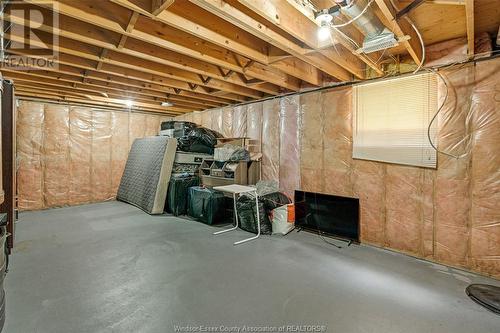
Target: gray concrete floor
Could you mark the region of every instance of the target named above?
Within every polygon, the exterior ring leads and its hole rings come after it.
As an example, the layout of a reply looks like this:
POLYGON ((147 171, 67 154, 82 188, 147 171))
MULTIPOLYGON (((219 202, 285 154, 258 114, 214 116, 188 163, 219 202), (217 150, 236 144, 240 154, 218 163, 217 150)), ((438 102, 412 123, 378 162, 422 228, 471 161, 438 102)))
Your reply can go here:
POLYGON ((192 221, 166 216, 152 217, 129 205, 115 202, 21 214, 17 229, 17 244, 6 281, 7 313, 5 333, 140 332, 176 332, 176 326, 259 327, 268 326, 270 331, 283 325, 326 325, 326 332, 500 332, 500 317, 471 302, 464 293, 464 289, 470 282, 500 285, 498 281, 393 253, 365 246, 337 249, 323 242, 317 235, 294 232, 285 237, 265 236, 254 242, 234 247, 232 243, 249 235, 242 231, 216 236, 210 235, 216 228, 192 221))

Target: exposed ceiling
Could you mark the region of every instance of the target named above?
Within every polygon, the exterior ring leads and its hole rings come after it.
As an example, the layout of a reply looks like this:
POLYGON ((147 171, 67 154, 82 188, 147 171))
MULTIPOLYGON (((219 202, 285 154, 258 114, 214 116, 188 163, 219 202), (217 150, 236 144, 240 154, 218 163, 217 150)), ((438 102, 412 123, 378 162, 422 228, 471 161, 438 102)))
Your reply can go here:
MULTIPOLYGON (((57 67, 52 69, 23 71, 2 68, 3 75, 15 81, 18 95, 22 96, 96 105, 124 107, 124 101, 132 100, 134 108, 173 115, 252 100, 311 87, 317 87, 334 82, 366 78, 368 69, 383 76, 381 61, 391 54, 408 54, 418 63, 422 52, 416 36, 405 20, 394 21, 396 11, 387 0, 376 0, 372 5, 382 22, 399 36, 408 35, 412 38, 387 53, 379 52, 368 55, 356 54, 352 43, 343 36, 334 33, 331 40, 325 44, 318 43, 316 26, 310 6, 304 6, 305 0, 64 0, 57 1, 39 0, 25 0, 20 4, 13 4, 7 7, 4 19, 12 23, 5 36, 8 41, 7 54, 44 58, 44 53, 32 47, 58 48, 57 67), (42 13, 44 24, 38 24, 36 15, 26 15, 26 9, 36 9, 42 13), (173 106, 161 106, 166 101, 172 102, 173 106), (19 27, 30 26, 33 32, 19 27)), ((500 23, 500 12, 498 0, 434 0, 419 4, 409 15, 421 32, 426 45, 459 37, 468 37, 469 45, 473 45, 474 35, 485 31, 495 35, 500 23)), ((353 25, 340 29, 358 44, 364 36, 353 25)), ((317 10, 335 5, 334 0, 309 0, 317 10)), ((401 10, 413 1, 401 1, 396 3, 401 10)))

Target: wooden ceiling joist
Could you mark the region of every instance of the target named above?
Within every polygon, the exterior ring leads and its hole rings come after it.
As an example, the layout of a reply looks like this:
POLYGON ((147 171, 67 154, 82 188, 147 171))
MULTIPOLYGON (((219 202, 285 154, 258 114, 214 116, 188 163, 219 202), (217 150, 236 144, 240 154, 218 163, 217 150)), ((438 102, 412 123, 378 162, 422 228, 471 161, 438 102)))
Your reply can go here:
MULTIPOLYGON (((59 25, 62 30, 75 29, 79 26, 73 22, 68 21, 65 16, 120 34, 141 41, 146 41, 153 45, 186 55, 202 61, 201 64, 208 62, 229 69, 242 72, 242 68, 237 66, 236 64, 226 57, 221 57, 221 54, 227 53, 222 46, 211 45, 207 48, 206 43, 196 41, 188 47, 182 44, 186 40, 181 40, 181 38, 174 33, 164 31, 166 30, 147 32, 137 29, 138 26, 159 29, 157 21, 141 20, 141 24, 135 26, 131 32, 127 32, 121 25, 112 19, 99 15, 105 11, 105 7, 99 9, 99 5, 106 4, 105 0, 96 4, 95 1, 83 1, 59 1, 56 8, 61 15, 59 25), (169 33, 168 40, 159 36, 164 36, 169 33), (64 24, 66 20, 69 24, 64 24)), ((299 83, 296 78, 278 70, 260 64, 254 67, 248 72, 253 76, 281 86, 291 90, 296 91, 300 88, 299 83)), ((146 15, 151 15, 151 14, 137 6, 127 2, 128 8, 137 10, 146 15)), ((77 33, 72 35, 79 38, 86 37, 86 34, 77 33)), ((24 0, 36 4, 40 4, 38 1, 30 0, 24 0)), ((184 58, 183 62, 190 60, 180 56, 176 56, 176 58, 184 58)), ((201 62, 192 60, 190 64, 199 63, 201 62)), ((189 65, 182 65, 185 69, 189 69, 189 65)), ((117 7, 122 10, 125 8, 117 7)), ((122 52, 128 52, 127 49, 122 52)), ((129 41, 126 42, 128 47, 129 41)), ((114 9, 116 12, 116 4, 114 9)))
MULTIPOLYGON (((154 62, 149 60, 144 61, 142 58, 135 57, 136 54, 132 55, 107 50, 106 58, 94 55, 92 47, 81 43, 76 43, 74 40, 60 36, 58 48, 59 52, 73 55, 97 61, 135 69, 158 75, 163 75, 175 79, 182 80, 199 85, 203 85, 197 74, 206 74, 207 72, 196 73, 175 67, 170 67, 166 66, 159 60, 154 62)), ((235 83, 227 81, 214 80, 205 84, 212 88, 230 91, 230 92, 253 98, 261 98, 263 94, 244 87, 243 82, 239 88, 235 83)), ((39 33, 38 36, 44 41, 33 41, 33 45, 50 45, 50 35, 39 33)), ((8 36, 19 42, 23 42, 23 36, 12 35, 12 33, 8 36)), ((277 94, 279 91, 276 86, 276 90, 267 90, 266 93, 272 93, 277 94)), ((219 73, 216 67, 213 72, 219 73)))
MULTIPOLYGON (((277 26, 301 41, 311 50, 317 50, 322 48, 318 41, 317 34, 318 26, 309 19, 305 19, 304 15, 287 1, 277 0, 237 0, 242 4, 254 11, 271 23, 277 26)), ((345 47, 349 52, 344 53, 350 53, 350 60, 343 57, 336 57, 332 58, 327 54, 323 54, 327 59, 340 65, 337 61, 344 60, 344 64, 343 68, 348 70, 353 67, 358 67, 360 61, 365 63, 381 74, 382 72, 372 59, 368 56, 357 54, 356 51, 346 39, 340 35, 337 35, 337 39, 341 42, 341 45, 337 45, 337 49, 341 50, 345 47), (345 66, 346 62, 353 63, 346 68, 345 66), (352 58, 358 58, 356 62, 352 58)), ((359 71, 351 74, 359 75, 359 71)), ((327 45, 332 45, 330 41, 327 45)), ((353 30, 350 26, 349 30, 353 30)), ((323 53, 321 49, 319 53, 323 53)))
POLYGON ((87 80, 85 84, 76 81, 69 76, 54 75, 54 73, 47 73, 39 74, 38 71, 33 73, 30 72, 22 73, 6 70, 3 72, 4 76, 17 82, 32 82, 38 84, 44 84, 57 87, 70 87, 77 88, 82 91, 90 92, 95 91, 126 96, 131 96, 152 101, 171 101, 177 106, 195 109, 204 109, 208 103, 214 107, 222 106, 219 104, 209 102, 201 103, 190 100, 171 94, 164 94, 152 91, 116 85, 106 85, 94 80, 87 80))
POLYGON ((392 28, 393 31, 398 38, 402 38, 406 35, 410 36, 410 40, 405 40, 402 42, 404 46, 416 64, 420 64, 422 60, 422 48, 419 41, 419 37, 409 23, 404 18, 398 21, 396 19, 397 12, 396 11, 388 0, 375 0, 381 11, 385 17, 390 23, 390 27, 389 25, 388 28, 392 28))
POLYGON ((156 16, 165 10, 174 3, 175 0, 152 0, 152 8, 151 13, 155 16, 156 16))
POLYGON ((465 0, 466 23, 467 37, 468 50, 468 54, 469 58, 473 57, 475 52, 474 41, 475 28, 474 25, 474 0, 465 0))
POLYGON ((149 108, 142 103, 135 105, 130 108, 126 107, 123 103, 114 101, 107 101, 105 98, 101 101, 90 100, 86 98, 81 98, 69 96, 63 93, 47 93, 49 92, 42 93, 31 90, 25 90, 21 89, 16 91, 16 95, 21 98, 25 97, 37 100, 41 100, 54 101, 66 103, 72 103, 100 108, 106 108, 119 109, 123 110, 128 109, 147 112, 151 112, 163 114, 167 116, 177 116, 187 112, 178 112, 166 111, 163 109, 153 108, 149 108))
MULTIPOLYGON (((220 99, 216 99, 204 91, 200 91, 192 92, 186 82, 159 77, 145 73, 118 67, 112 65, 104 64, 99 72, 93 72, 89 77, 93 76, 106 81, 120 82, 120 80, 143 82, 144 87, 154 87, 157 89, 173 89, 175 93, 218 102, 220 99)), ((93 70, 95 65, 91 62, 88 62, 84 59, 68 55, 60 54, 57 62, 59 66, 74 67, 83 70, 93 70)), ((246 99, 238 95, 228 94, 223 98, 230 102, 246 101, 246 99)), ((14 54, 26 56, 36 57, 38 56, 25 52, 10 50, 7 52, 14 54)))
MULTIPOLYGON (((317 82, 317 75, 308 76, 304 76, 299 72, 293 70, 285 71, 286 67, 283 68, 274 64, 270 66, 262 66, 270 64, 269 59, 266 53, 251 49, 250 51, 248 46, 238 43, 237 39, 230 39, 223 36, 218 33, 184 19, 178 15, 167 11, 157 16, 158 20, 170 26, 212 43, 220 47, 225 48, 256 61, 259 64, 255 66, 254 65, 250 74, 258 78, 274 83, 279 84, 279 80, 274 82, 269 78, 269 74, 273 73, 273 68, 277 69, 276 73, 283 72, 289 75, 300 79, 315 85, 321 86, 322 82, 317 82)), ((213 63, 232 70, 241 72, 241 68, 234 67, 234 64, 224 64, 220 63, 220 59, 215 60, 215 63, 204 54, 204 61, 210 61, 213 63)), ((132 10, 137 9, 129 0, 111 0, 114 2, 132 10)), ((302 65, 311 67, 311 65, 305 63, 302 65)), ((296 89, 284 86, 287 88, 295 91, 296 89)), ((282 78, 280 82, 286 82, 282 78)), ((147 16, 147 11, 143 13, 147 16)))
MULTIPOLYGON (((101 59, 94 53, 98 53, 93 49, 85 46, 80 43, 76 43, 69 40, 62 40, 62 37, 58 46, 60 54, 60 59, 64 59, 64 55, 68 55, 93 61, 97 63, 102 60, 103 63, 102 70, 107 66, 119 67, 125 70, 130 70, 137 74, 142 73, 148 75, 153 75, 156 77, 175 80, 182 86, 190 86, 187 84, 203 85, 203 83, 195 73, 187 72, 178 69, 139 59, 123 54, 113 53, 109 52, 107 58, 101 59)), ((225 81, 213 80, 204 85, 211 88, 223 90, 242 96, 240 100, 246 100, 245 97, 256 98, 261 98, 263 95, 255 90, 240 86, 225 81)), ((24 41, 24 37, 11 32, 6 35, 8 39, 21 43, 24 41)), ((33 41, 31 45, 38 45, 41 47, 44 45, 51 45, 49 38, 42 41, 33 41)))
MULTIPOLYGON (((275 47, 282 50, 299 59, 301 67, 306 68, 306 72, 313 74, 307 81, 311 83, 318 81, 318 69, 340 80, 351 80, 351 75, 347 70, 336 63, 328 60, 320 62, 306 54, 308 50, 274 31, 258 21, 242 12, 238 9, 223 1, 213 0, 189 0, 193 3, 201 7, 215 15, 241 28, 266 41, 275 47)), ((284 71, 288 66, 281 64, 287 59, 281 59, 277 60, 271 57, 271 65, 284 71)), ((297 68, 294 68, 296 77, 301 75, 297 73, 297 68)), ((357 73, 362 73, 361 67, 357 73)))

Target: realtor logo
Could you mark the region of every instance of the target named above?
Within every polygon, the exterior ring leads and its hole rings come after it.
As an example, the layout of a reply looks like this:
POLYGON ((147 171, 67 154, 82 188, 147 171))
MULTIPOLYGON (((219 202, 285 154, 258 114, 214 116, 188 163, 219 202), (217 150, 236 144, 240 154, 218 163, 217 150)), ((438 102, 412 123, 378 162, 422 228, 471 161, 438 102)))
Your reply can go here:
POLYGON ((59 41, 58 30, 59 26, 58 3, 54 1, 40 0, 35 0, 27 2, 18 0, 0 0, 0 23, 2 28, 0 35, 0 64, 2 69, 9 70, 7 69, 24 71, 35 70, 57 70, 59 62, 59 41))

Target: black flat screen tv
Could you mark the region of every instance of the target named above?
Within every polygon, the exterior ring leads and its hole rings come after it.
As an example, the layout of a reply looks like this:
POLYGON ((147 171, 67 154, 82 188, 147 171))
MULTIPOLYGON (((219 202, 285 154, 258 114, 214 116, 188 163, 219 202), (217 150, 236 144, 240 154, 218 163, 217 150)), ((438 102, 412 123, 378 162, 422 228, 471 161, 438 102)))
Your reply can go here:
POLYGON ((295 209, 296 227, 311 231, 321 232, 327 235, 353 241, 359 244, 359 199, 309 192, 299 191, 295 191, 295 209))

